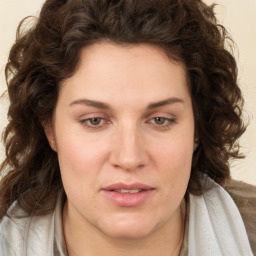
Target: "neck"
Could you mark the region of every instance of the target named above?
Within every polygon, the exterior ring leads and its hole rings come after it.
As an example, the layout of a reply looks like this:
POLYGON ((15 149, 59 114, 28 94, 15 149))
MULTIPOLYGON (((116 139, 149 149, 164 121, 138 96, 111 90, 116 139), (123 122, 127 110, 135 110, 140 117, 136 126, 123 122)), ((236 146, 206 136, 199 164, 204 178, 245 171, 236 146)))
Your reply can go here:
POLYGON ((121 239, 109 237, 93 226, 88 225, 84 228, 69 215, 67 203, 65 206, 63 213, 63 220, 64 232, 68 254, 70 256, 94 256, 98 255, 113 256, 153 256, 157 255, 166 256, 178 256, 182 245, 184 233, 185 206, 185 202, 183 202, 181 207, 179 208, 175 217, 172 222, 167 222, 147 236, 142 238, 130 239, 121 239))

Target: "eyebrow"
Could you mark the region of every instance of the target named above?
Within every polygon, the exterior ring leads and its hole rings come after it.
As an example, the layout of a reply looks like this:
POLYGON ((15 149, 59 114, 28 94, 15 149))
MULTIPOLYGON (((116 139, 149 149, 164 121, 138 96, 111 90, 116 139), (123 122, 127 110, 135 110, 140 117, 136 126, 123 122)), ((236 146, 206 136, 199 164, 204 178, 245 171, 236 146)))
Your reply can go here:
POLYGON ((180 98, 174 97, 173 97, 157 102, 150 103, 147 107, 147 109, 150 109, 148 110, 152 109, 166 105, 177 103, 181 103, 184 104, 184 100, 183 100, 180 98))
MULTIPOLYGON (((109 104, 102 102, 88 99, 82 98, 84 99, 79 99, 74 101, 70 103, 70 106, 77 105, 84 105, 93 107, 101 109, 110 110, 111 108, 109 104)), ((176 97, 173 97, 157 102, 150 103, 147 107, 148 111, 149 110, 160 107, 166 105, 177 103, 183 103, 184 105, 184 100, 181 99, 176 97)))
POLYGON ((71 103, 70 102, 70 106, 77 105, 84 105, 93 107, 101 109, 105 109, 107 110, 111 109, 110 105, 106 103, 98 101, 86 99, 80 99, 76 100, 71 103))

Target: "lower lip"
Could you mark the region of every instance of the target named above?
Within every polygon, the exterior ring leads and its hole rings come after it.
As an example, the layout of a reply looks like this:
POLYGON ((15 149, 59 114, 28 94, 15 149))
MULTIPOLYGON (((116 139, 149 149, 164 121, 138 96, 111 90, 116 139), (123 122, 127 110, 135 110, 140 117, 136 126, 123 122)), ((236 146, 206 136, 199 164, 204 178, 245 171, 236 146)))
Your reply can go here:
POLYGON ((102 190, 104 196, 112 202, 117 205, 123 207, 134 207, 142 205, 153 193, 156 190, 152 189, 149 189, 151 190, 144 190, 140 192, 132 194, 133 193, 119 193, 114 191, 102 190))

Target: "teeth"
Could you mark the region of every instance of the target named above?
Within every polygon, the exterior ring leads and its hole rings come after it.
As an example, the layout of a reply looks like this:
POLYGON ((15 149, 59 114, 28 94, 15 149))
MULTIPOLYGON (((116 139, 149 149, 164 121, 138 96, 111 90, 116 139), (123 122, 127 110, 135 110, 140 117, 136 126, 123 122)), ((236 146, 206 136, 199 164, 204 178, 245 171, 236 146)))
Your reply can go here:
POLYGON ((115 190, 116 192, 124 194, 125 193, 132 193, 130 194, 136 193, 138 193, 143 190, 141 189, 128 190, 124 189, 118 189, 120 190, 115 190))

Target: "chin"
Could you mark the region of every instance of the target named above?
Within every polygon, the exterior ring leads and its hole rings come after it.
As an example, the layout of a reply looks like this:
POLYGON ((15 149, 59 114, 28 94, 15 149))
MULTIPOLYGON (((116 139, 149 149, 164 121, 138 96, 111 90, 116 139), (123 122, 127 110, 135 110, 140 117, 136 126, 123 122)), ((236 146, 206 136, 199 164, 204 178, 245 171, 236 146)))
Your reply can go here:
POLYGON ((129 240, 138 239, 142 239, 146 237, 152 233, 157 227, 159 225, 155 224, 154 226, 154 221, 150 220, 145 217, 144 218, 138 217, 139 218, 129 216, 127 217, 117 218, 116 216, 113 221, 114 222, 108 222, 104 229, 102 227, 102 231, 109 236, 116 239, 124 239, 129 240), (104 231, 105 228, 105 233, 104 231))
POLYGON ((129 229, 127 228, 126 230, 122 229, 113 228, 109 233, 108 231, 108 236, 112 237, 111 238, 123 240, 135 240, 142 239, 150 235, 152 231, 152 229, 145 230, 144 228, 140 228, 142 229, 140 230, 137 228, 133 228, 129 227, 129 229))

